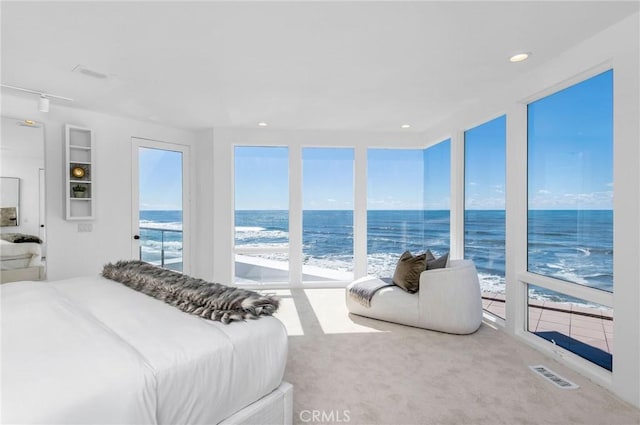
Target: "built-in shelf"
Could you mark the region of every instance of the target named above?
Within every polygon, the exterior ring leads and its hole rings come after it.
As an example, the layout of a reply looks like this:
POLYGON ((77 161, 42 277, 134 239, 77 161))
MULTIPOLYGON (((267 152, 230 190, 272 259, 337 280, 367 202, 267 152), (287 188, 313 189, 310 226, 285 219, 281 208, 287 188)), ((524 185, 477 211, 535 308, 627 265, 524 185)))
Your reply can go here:
POLYGON ((66 189, 65 194, 66 220, 92 220, 94 212, 94 186, 93 137, 93 133, 91 129, 66 124, 65 129, 65 185, 66 189))

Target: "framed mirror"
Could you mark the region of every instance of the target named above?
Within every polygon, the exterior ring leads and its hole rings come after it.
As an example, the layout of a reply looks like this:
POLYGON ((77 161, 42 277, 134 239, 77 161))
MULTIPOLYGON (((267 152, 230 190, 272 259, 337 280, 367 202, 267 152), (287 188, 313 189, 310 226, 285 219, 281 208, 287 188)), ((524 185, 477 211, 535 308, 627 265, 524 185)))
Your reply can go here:
POLYGON ((30 120, 2 117, 0 145, 0 171, 0 254, 1 282, 24 280, 40 280, 45 278, 46 265, 45 184, 44 128, 42 123, 30 120))
POLYGON ((20 179, 15 177, 0 177, 0 227, 15 227, 19 225, 19 207, 20 185, 20 179))

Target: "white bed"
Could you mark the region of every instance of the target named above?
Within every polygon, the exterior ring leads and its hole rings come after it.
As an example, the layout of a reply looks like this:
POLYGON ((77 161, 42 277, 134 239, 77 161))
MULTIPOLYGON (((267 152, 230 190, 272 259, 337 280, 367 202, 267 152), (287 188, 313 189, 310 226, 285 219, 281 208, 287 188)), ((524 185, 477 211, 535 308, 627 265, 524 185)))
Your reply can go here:
POLYGON ((287 335, 283 324, 271 316, 227 325, 192 316, 120 284, 101 277, 91 277, 52 282, 16 282, 2 285, 2 423, 46 423, 215 424, 227 419, 235 423, 271 416, 271 423, 291 423, 291 386, 282 382, 287 354, 287 335))
POLYGON ((39 280, 43 278, 43 271, 41 245, 37 243, 15 243, 0 239, 0 266, 1 282, 9 282, 19 280, 39 280))

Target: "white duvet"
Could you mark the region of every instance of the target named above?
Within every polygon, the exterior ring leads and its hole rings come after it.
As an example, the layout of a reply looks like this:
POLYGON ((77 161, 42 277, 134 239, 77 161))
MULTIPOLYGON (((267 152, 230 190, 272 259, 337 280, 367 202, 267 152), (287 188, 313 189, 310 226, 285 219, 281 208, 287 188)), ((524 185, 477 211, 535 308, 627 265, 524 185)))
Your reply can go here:
POLYGON ((52 282, 18 282, 2 285, 2 423, 101 423, 136 424, 217 423, 278 387, 283 378, 287 349, 287 336, 283 325, 272 317, 226 325, 192 316, 120 284, 100 277, 52 282))

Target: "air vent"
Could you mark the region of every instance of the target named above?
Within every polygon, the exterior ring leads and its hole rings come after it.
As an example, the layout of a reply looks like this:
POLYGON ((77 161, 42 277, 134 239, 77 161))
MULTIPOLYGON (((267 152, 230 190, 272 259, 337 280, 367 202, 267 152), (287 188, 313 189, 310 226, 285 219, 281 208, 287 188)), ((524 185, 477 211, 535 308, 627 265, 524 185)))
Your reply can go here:
POLYGON ((77 72, 90 77, 98 79, 105 79, 109 78, 109 75, 105 73, 98 71, 90 69, 82 65, 78 65, 71 71, 73 72, 77 72))
POLYGON ((565 389, 575 389, 580 387, 572 382, 564 378, 552 371, 546 367, 541 365, 537 365, 533 366, 529 366, 530 369, 555 385, 560 388, 565 389))

